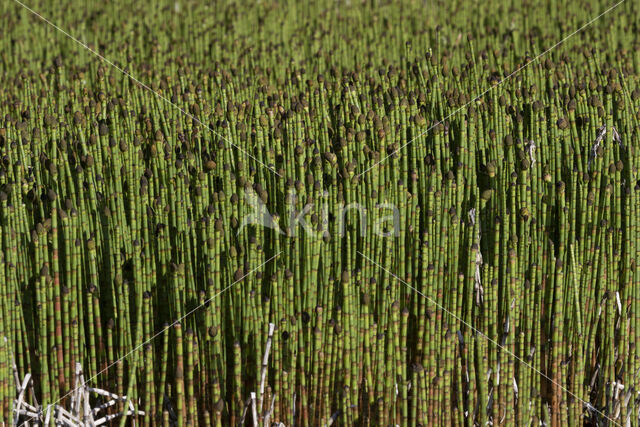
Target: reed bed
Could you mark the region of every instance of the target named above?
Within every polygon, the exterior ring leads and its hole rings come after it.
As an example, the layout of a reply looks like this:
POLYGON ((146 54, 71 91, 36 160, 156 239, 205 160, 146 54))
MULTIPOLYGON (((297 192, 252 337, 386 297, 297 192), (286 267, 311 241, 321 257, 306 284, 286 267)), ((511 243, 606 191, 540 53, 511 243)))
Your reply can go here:
MULTIPOLYGON (((473 2, 315 2, 307 7, 295 2, 159 2, 154 8, 140 1, 93 4, 32 2, 29 6, 112 62, 108 64, 18 4, 7 0, 0 10, 0 421, 13 422, 14 363, 21 379, 29 372, 40 404, 68 403, 78 362, 91 386, 130 398, 143 414, 113 421, 158 425, 222 425, 283 423, 287 425, 561 425, 638 423, 637 383, 640 337, 640 234, 637 224, 640 188, 640 47, 636 3, 626 2, 541 58, 533 58, 611 6, 602 1, 562 3, 550 0, 478 6, 473 2), (262 205, 274 218, 267 228, 245 220, 262 205)), ((125 401, 108 413, 127 412, 125 401)))

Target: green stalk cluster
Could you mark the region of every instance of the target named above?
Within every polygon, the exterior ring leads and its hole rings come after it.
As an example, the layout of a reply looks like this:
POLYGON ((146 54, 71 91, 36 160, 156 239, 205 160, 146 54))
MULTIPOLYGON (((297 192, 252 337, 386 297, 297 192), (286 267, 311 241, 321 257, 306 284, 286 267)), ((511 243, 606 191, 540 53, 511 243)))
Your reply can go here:
MULTIPOLYGON (((640 341, 640 199, 640 54, 635 5, 629 1, 536 61, 532 56, 574 31, 609 6, 603 1, 577 1, 566 7, 549 0, 479 9, 468 2, 443 2, 427 14, 421 1, 344 5, 333 2, 229 2, 161 1, 159 7, 120 0, 80 7, 34 2, 33 8, 113 62, 106 63, 17 4, 0 4, 0 75, 0 421, 12 422, 15 393, 14 362, 20 380, 30 372, 38 403, 68 405, 78 362, 92 386, 125 396, 146 414, 118 418, 119 425, 222 425, 283 422, 287 425, 436 425, 637 423, 640 414, 636 396, 640 341)), ((123 401, 105 412, 114 416, 127 410, 123 401)))

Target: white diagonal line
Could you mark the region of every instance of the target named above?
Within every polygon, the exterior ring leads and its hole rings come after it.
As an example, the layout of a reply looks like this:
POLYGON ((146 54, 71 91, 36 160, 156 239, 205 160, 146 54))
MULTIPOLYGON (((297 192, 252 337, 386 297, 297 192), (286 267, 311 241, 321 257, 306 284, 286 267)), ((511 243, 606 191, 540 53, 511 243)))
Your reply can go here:
POLYGON ((494 85, 487 89, 483 92, 436 123, 429 127, 424 131, 400 147, 378 161, 356 176, 358 178, 379 164, 383 162, 437 126, 464 109, 469 105, 481 98, 493 89, 499 86, 514 75, 549 52, 565 42, 570 38, 583 30, 589 26, 594 22, 603 16, 616 8, 626 0, 620 0, 620 1, 603 12, 558 42, 518 68, 494 85))
MULTIPOLYGON (((169 325, 165 327, 160 331, 144 342, 140 344, 130 351, 85 381, 78 387, 70 391, 51 404, 54 405, 83 387, 98 376, 107 371, 112 367, 155 339, 180 322, 207 304, 218 296, 223 293, 248 276, 279 256, 282 251, 281 251, 276 254, 235 281, 184 315, 169 325)), ((33 417, 24 422, 21 427, 24 427, 33 417)))
POLYGON ((583 400, 573 393, 561 385, 509 350, 453 313, 448 310, 435 300, 427 296, 393 273, 359 251, 357 253, 387 273, 395 278, 439 308, 487 340, 522 364, 529 368, 539 375, 545 378, 565 392, 581 402, 591 409, 609 420, 616 425, 620 425, 614 420, 595 408, 590 403, 583 400))
POLYGON ((176 108, 184 114, 235 148, 245 155, 254 160, 281 178, 282 175, 235 144, 227 138, 212 129, 196 117, 172 102, 167 98, 154 90, 108 59, 62 29, 23 3, 19 0, 13 0, 43 21, 62 33, 66 36, 92 53, 104 62, 110 65, 152 93, 165 102, 176 108))

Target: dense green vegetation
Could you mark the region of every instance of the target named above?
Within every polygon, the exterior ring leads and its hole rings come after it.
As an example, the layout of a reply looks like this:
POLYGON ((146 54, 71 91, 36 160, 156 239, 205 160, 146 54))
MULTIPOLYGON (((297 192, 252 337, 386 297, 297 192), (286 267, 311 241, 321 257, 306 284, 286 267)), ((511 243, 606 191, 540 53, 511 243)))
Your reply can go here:
POLYGON ((131 2, 30 1, 26 5, 91 48, 92 52, 12 0, 0 3, 0 421, 11 422, 16 391, 13 363, 20 381, 29 372, 39 404, 68 406, 77 362, 91 385, 128 397, 147 415, 136 417, 141 424, 218 425, 282 422, 287 425, 487 425, 558 425, 639 423, 640 409, 637 399, 640 335, 640 177, 640 45, 637 3, 626 1, 585 27, 615 3, 579 0, 567 5, 556 0, 512 2, 436 1, 204 2, 183 1, 131 2), (243 222, 259 203, 264 203, 282 231, 243 222), (367 218, 349 209, 342 232, 342 206, 366 207, 367 218), (250 394, 257 393, 257 420, 251 412, 250 394), (304 219, 313 231, 305 230, 291 213, 304 219), (396 207, 398 224, 388 215, 396 207))

